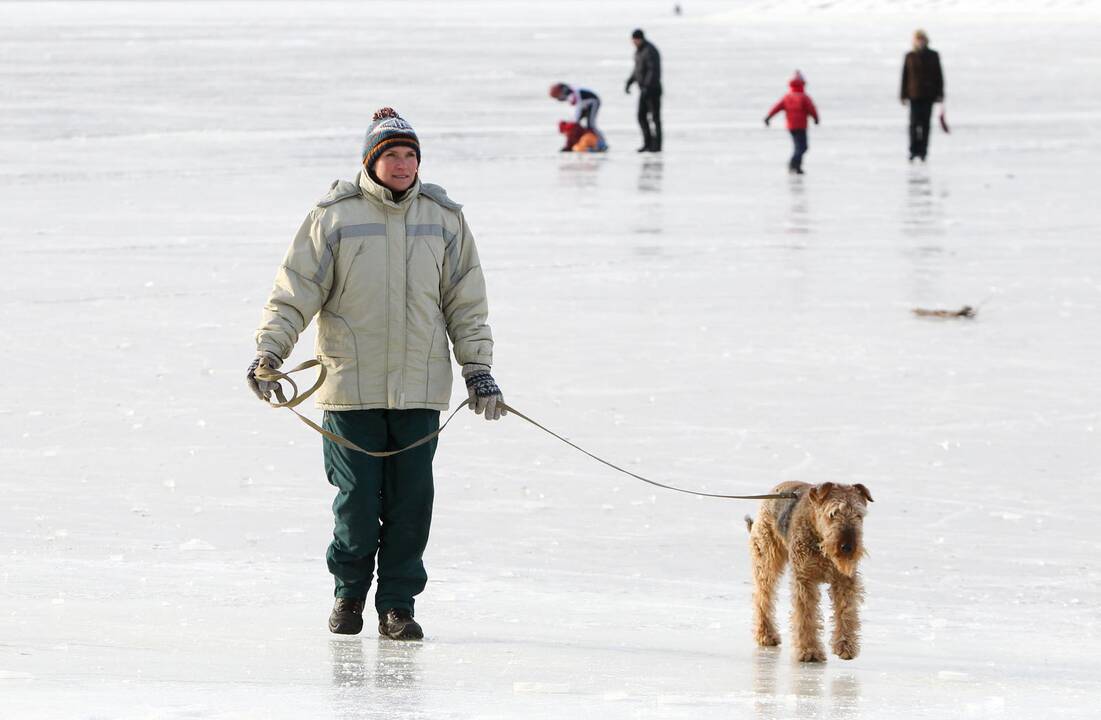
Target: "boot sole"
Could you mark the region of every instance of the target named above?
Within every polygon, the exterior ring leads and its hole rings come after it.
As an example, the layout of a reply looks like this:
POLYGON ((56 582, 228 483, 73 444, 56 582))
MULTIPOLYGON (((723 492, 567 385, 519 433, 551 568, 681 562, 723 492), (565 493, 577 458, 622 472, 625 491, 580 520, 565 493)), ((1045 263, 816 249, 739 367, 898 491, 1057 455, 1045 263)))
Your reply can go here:
POLYGON ((423 639, 423 631, 418 631, 408 627, 404 628, 399 632, 391 634, 386 632, 383 627, 379 626, 379 636, 398 641, 415 641, 423 639))

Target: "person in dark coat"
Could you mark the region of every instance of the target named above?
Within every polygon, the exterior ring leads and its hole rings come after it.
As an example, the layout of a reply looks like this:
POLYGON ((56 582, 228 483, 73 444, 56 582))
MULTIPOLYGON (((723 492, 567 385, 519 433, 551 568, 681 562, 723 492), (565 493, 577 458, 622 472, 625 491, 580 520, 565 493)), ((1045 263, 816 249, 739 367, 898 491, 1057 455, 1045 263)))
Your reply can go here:
POLYGON ((905 56, 903 67, 901 85, 901 103, 910 105, 910 162, 916 158, 925 161, 928 150, 933 104, 944 100, 944 80, 938 53, 928 47, 928 37, 923 30, 917 30, 914 35, 913 50, 905 56))
POLYGON ((660 55, 656 47, 646 39, 641 29, 635 29, 632 34, 632 41, 636 48, 633 72, 626 82, 625 93, 630 94, 631 85, 635 83, 639 85, 640 93, 638 109, 638 119, 643 135, 643 145, 637 152, 660 152, 662 148, 661 103, 662 88, 661 81, 661 64, 660 55))

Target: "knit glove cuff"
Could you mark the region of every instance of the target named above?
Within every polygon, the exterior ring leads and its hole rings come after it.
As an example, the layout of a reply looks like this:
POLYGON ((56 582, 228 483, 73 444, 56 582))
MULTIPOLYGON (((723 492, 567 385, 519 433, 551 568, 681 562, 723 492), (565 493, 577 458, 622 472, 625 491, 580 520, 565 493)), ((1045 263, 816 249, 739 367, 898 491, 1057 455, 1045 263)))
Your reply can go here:
POLYGON ((500 395, 501 391, 491 374, 488 366, 476 364, 469 364, 463 367, 464 380, 468 390, 478 397, 487 397, 500 395))
POLYGON ((259 350, 256 357, 253 362, 254 367, 263 366, 272 369, 277 369, 281 366, 283 361, 274 353, 268 350, 259 350))
POLYGON ((490 366, 474 363, 469 363, 463 366, 462 372, 469 395, 468 402, 472 410, 477 414, 481 414, 488 420, 495 420, 508 413, 504 404, 504 399, 500 389, 490 372, 490 366))

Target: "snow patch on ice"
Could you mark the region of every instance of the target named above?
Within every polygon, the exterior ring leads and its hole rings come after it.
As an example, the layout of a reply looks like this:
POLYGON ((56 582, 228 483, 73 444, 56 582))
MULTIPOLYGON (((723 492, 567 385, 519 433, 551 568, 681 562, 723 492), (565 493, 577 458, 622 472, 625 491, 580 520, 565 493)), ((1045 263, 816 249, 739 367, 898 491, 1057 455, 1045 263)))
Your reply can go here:
POLYGON ((198 538, 193 538, 179 545, 179 550, 184 551, 209 551, 216 550, 215 546, 210 543, 198 538))
POLYGON ((33 675, 25 672, 5 670, 0 670, 0 681, 29 681, 34 679, 33 675))
POLYGON ((513 692, 518 693, 560 694, 570 692, 570 685, 565 683, 530 682, 524 681, 517 681, 513 683, 513 692))
POLYGON ((970 680, 970 675, 967 673, 956 671, 943 670, 937 672, 937 679, 952 682, 962 682, 970 680))

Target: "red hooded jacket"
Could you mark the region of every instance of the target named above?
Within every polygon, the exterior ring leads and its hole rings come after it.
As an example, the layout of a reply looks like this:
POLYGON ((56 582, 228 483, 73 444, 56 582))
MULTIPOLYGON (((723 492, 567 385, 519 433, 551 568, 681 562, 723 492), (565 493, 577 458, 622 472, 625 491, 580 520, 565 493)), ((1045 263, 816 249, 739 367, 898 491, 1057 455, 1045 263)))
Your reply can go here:
POLYGON ((811 98, 803 92, 806 83, 800 78, 794 78, 789 84, 791 91, 782 98, 770 111, 766 118, 771 118, 782 110, 786 113, 787 129, 792 130, 799 130, 806 129, 808 116, 818 122, 818 114, 811 98))

